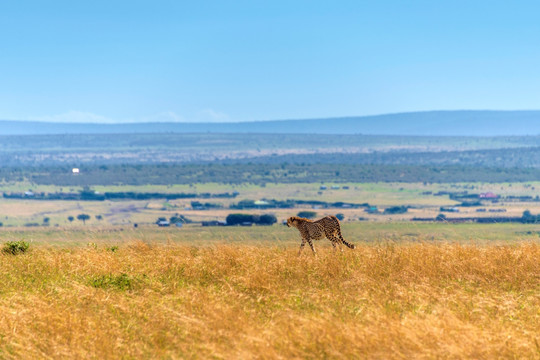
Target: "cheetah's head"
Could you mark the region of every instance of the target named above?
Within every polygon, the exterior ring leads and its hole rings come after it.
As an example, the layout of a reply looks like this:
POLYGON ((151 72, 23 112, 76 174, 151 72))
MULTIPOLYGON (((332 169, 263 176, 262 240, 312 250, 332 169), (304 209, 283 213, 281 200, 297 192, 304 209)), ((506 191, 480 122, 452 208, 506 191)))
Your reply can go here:
POLYGON ((294 228, 296 224, 295 225, 296 217, 293 216, 293 217, 288 218, 287 221, 287 226, 289 227, 293 226, 294 228))

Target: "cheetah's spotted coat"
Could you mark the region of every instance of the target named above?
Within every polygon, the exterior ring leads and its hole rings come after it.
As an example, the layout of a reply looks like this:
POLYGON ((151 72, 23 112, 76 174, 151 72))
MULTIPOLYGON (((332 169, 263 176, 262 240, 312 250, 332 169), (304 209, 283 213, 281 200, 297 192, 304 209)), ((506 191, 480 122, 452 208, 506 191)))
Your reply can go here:
POLYGON ((327 216, 321 219, 314 221, 307 219, 294 216, 287 219, 287 227, 296 227, 300 232, 302 238, 302 242, 300 246, 299 253, 300 254, 306 242, 309 244, 313 252, 316 253, 312 240, 319 240, 325 237, 330 240, 335 250, 337 245, 339 245, 341 251, 341 243, 354 250, 355 246, 344 239, 341 233, 339 220, 334 216, 327 216))

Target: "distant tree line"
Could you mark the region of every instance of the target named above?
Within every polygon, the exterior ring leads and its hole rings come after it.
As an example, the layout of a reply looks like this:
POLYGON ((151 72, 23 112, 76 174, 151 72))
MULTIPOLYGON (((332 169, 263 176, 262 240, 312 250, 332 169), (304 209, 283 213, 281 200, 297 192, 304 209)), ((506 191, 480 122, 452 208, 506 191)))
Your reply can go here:
MULTIPOLYGON (((148 192, 110 192, 100 193, 90 190, 83 190, 77 193, 65 193, 61 192, 49 193, 3 193, 3 197, 9 199, 24 199, 47 200, 67 200, 90 201, 119 200, 138 200, 161 199, 173 200, 176 199, 203 198, 234 198, 239 194, 235 192, 233 193, 170 193, 148 192)), ((204 203, 207 207, 211 207, 217 204, 204 203)))
POLYGON ((287 200, 283 201, 277 200, 272 199, 272 200, 257 201, 253 200, 242 200, 235 204, 231 204, 230 207, 232 209, 258 209, 281 208, 292 208, 297 204, 292 200, 287 200))
POLYGON ((395 207, 390 207, 385 209, 384 212, 384 214, 403 214, 408 212, 409 206, 393 206, 395 207))
POLYGON ((231 226, 236 225, 246 225, 250 224, 263 225, 272 225, 277 222, 276 216, 272 214, 256 215, 247 214, 243 214, 237 213, 239 214, 230 214, 226 217, 226 221, 227 225, 231 226))
POLYGON ((192 209, 197 210, 203 210, 216 209, 223 208, 223 204, 204 202, 204 203, 197 201, 192 201, 191 204, 192 209))
POLYGON ((242 200, 235 204, 230 205, 230 209, 260 209, 283 208, 292 208, 301 205, 317 206, 323 208, 354 208, 369 207, 369 204, 365 203, 360 204, 344 202, 328 202, 313 200, 301 200, 289 199, 285 200, 265 199, 263 201, 247 200, 242 200))
MULTIPOLYGON (((534 181, 540 178, 540 168, 532 167, 507 168, 503 167, 448 165, 356 164, 338 162, 343 158, 337 157, 333 163, 284 163, 280 164, 252 163, 236 163, 224 164, 220 162, 201 164, 167 164, 92 166, 86 165, 80 169, 81 173, 75 176, 71 174, 71 168, 61 167, 0 167, 0 181, 9 182, 26 181, 40 185, 75 186, 116 185, 160 185, 205 183, 236 184, 250 183, 262 186, 269 183, 368 182, 415 182, 438 183, 477 182, 493 183, 534 181)), ((104 195, 113 198, 128 198, 134 194, 120 192, 104 195)))
POLYGON ((448 222, 452 223, 459 222, 474 222, 487 224, 488 223, 540 223, 540 214, 534 215, 528 210, 523 212, 521 217, 500 216, 494 217, 468 217, 450 218, 443 214, 439 214, 434 218, 413 218, 412 221, 427 221, 448 222))
POLYGON ((523 212, 522 218, 522 222, 527 223, 540 223, 540 214, 534 215, 528 210, 527 210, 523 212))

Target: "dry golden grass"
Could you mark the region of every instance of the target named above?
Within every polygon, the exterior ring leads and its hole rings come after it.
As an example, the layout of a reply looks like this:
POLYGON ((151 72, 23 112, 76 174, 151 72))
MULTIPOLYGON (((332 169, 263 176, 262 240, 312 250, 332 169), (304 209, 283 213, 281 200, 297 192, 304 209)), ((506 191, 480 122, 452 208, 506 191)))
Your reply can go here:
POLYGON ((65 249, 39 246, 22 255, 0 255, 0 358, 325 358, 373 358, 377 359, 442 358, 457 359, 540 358, 540 244, 527 242, 510 245, 415 244, 359 245, 357 249, 340 254, 324 248, 316 258, 307 251, 297 257, 297 247, 276 247, 245 245, 227 245, 197 246, 132 242, 112 251, 103 245, 65 249))

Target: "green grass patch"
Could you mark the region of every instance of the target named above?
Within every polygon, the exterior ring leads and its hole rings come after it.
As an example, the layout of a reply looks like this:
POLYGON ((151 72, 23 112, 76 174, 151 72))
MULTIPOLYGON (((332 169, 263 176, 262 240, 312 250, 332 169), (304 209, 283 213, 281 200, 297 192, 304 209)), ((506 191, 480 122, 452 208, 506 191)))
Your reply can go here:
POLYGON ((29 249, 29 243, 25 241, 21 240, 17 241, 10 241, 6 242, 3 246, 2 251, 4 254, 16 255, 24 253, 29 249))
POLYGON ((107 274, 98 276, 91 278, 89 282, 90 286, 95 288, 108 289, 112 289, 121 291, 125 291, 132 290, 141 284, 141 279, 137 277, 131 276, 125 273, 115 275, 113 274, 107 274))

